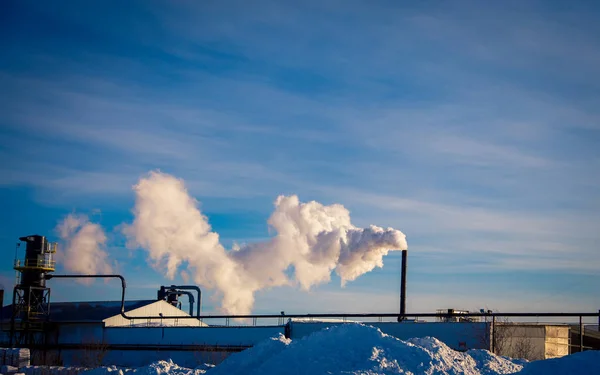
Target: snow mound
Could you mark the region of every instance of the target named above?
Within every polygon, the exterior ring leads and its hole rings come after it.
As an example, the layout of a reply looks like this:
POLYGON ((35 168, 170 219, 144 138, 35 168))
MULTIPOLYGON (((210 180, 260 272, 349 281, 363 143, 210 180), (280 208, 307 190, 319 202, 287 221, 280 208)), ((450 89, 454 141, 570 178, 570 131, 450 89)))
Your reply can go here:
POLYGON ((120 369, 115 366, 104 366, 106 367, 101 367, 90 369, 86 371, 81 372, 80 375, 86 374, 84 375, 124 375, 124 372, 128 371, 132 371, 128 369, 120 369))
POLYGON ((160 361, 153 363, 148 366, 136 369, 131 372, 128 372, 127 375, 198 375, 206 373, 204 370, 196 369, 192 370, 184 367, 180 367, 171 360, 166 361, 160 361))
POLYGON ((192 369, 181 367, 176 364, 171 360, 166 361, 162 360, 151 364, 147 366, 136 369, 126 373, 126 375, 197 375, 204 374, 206 370, 196 369, 192 369))
POLYGON ((524 366, 529 362, 524 359, 515 359, 496 355, 487 350, 481 350, 469 350, 468 353, 475 362, 477 367, 482 375, 485 375, 499 373, 509 374, 513 371, 513 368, 519 368, 524 366))
POLYGON ((101 367, 92 369, 81 374, 84 375, 200 375, 205 373, 207 369, 212 368, 212 365, 203 365, 193 369, 178 366, 171 360, 167 361, 161 360, 146 366, 134 369, 121 369, 114 366, 101 367))
POLYGON ((581 353, 575 353, 564 357, 530 362, 518 375, 591 375, 596 375, 600 374, 600 351, 586 351, 581 353))
POLYGON ((520 363, 482 351, 456 352, 437 339, 429 337, 403 341, 383 333, 377 328, 360 324, 344 324, 338 326, 330 327, 293 342, 282 337, 275 338, 239 353, 233 354, 218 366, 208 371, 207 375, 221 375, 238 374, 254 375, 283 374, 361 374, 365 375, 386 374, 469 375, 491 375, 510 374, 520 371, 523 367, 520 363))
MULTIPOLYGON (((479 374, 484 375, 507 374, 512 374, 521 370, 527 361, 523 360, 517 360, 506 357, 498 356, 486 350, 470 350, 465 353, 456 351, 450 348, 440 340, 431 337, 415 338, 406 341, 419 347, 428 352, 432 359, 432 363, 436 369, 449 369, 454 367, 453 364, 457 362, 465 365, 469 369, 474 370, 468 373, 465 368, 465 374, 479 374)), ((446 374, 446 372, 441 371, 440 374, 446 374)), ((439 372, 432 372, 436 374, 439 372)))
POLYGON ((212 375, 219 374, 254 374, 262 365, 280 354, 291 343, 291 339, 287 339, 281 333, 277 336, 263 341, 254 346, 239 353, 232 354, 220 364, 216 367, 207 372, 212 375))
POLYGON ((378 328, 356 323, 351 323, 327 328, 295 341, 286 338, 282 335, 263 341, 253 347, 242 352, 231 355, 218 366, 205 365, 192 369, 181 367, 171 361, 158 361, 147 366, 135 369, 121 369, 114 366, 97 368, 85 372, 84 375, 202 375, 226 375, 241 374, 245 375, 304 374, 336 374, 375 375, 379 374, 432 375, 587 375, 600 375, 600 351, 589 351, 555 359, 531 362, 498 356, 485 350, 472 350, 465 352, 454 351, 438 339, 432 337, 416 338, 404 341, 382 333, 378 328))

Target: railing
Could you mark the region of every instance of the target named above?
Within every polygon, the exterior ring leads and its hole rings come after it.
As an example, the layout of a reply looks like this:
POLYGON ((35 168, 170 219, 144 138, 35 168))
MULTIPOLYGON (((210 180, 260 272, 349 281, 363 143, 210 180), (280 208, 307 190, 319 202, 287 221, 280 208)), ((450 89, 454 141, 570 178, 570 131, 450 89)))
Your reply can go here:
MULTIPOLYGON (((310 321, 326 319, 336 319, 340 324, 350 319, 366 322, 371 319, 381 322, 385 320, 400 322, 404 324, 412 324, 407 318, 414 318, 413 323, 418 324, 418 318, 429 319, 448 320, 454 318, 480 318, 486 323, 490 323, 491 331, 491 337, 494 337, 496 325, 511 323, 508 319, 513 318, 521 318, 530 319, 529 323, 540 323, 539 318, 559 318, 563 319, 570 318, 574 320, 569 324, 578 325, 580 334, 578 346, 581 352, 584 348, 584 318, 596 318, 600 327, 600 310, 596 312, 562 313, 543 312, 525 313, 500 313, 491 311, 474 313, 460 311, 429 313, 328 313, 306 314, 286 314, 282 312, 278 314, 216 315, 184 316, 128 316, 125 311, 125 298, 126 282, 123 276, 119 275, 58 275, 48 274, 45 278, 118 278, 121 283, 121 302, 120 315, 127 320, 163 319, 197 319, 201 322, 208 320, 220 320, 225 322, 224 326, 230 326, 232 321, 247 326, 250 319, 252 326, 258 326, 258 320, 276 320, 277 324, 263 324, 280 326, 285 325, 286 319, 306 319, 310 321)), ((491 350, 494 351, 494 340, 491 340, 491 350)), ((468 324, 468 322, 460 323, 456 324, 468 324)), ((565 321, 553 323, 565 323, 565 321)))
POLYGON ((54 270, 57 262, 50 260, 46 259, 42 259, 26 259, 22 262, 19 260, 15 260, 14 265, 15 269, 23 268, 40 269, 49 269, 54 270))
POLYGON ((57 251, 57 243, 55 242, 47 242, 47 248, 45 252, 46 253, 56 253, 57 251))

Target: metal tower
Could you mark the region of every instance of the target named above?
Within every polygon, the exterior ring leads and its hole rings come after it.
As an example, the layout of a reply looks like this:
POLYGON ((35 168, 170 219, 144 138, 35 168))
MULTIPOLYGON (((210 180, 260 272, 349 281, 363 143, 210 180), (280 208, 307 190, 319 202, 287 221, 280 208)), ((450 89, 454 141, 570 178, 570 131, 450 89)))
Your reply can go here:
POLYGON ((52 255, 56 253, 57 244, 48 242, 44 236, 35 235, 18 238, 21 241, 26 243, 25 260, 15 259, 14 268, 17 272, 17 282, 13 291, 13 310, 11 320, 10 344, 16 346, 29 346, 42 343, 44 324, 49 318, 49 307, 50 289, 46 287, 46 274, 50 273, 55 271, 55 262, 52 255))

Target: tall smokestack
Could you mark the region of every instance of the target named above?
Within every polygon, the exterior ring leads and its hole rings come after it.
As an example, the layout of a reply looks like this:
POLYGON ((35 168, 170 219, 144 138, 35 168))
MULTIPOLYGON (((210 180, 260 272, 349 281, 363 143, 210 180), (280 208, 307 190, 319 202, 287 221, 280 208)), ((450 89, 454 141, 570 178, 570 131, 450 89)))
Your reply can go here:
POLYGON ((407 263, 407 250, 402 250, 401 278, 400 302, 400 314, 398 318, 399 322, 405 320, 406 306, 406 285, 407 263))

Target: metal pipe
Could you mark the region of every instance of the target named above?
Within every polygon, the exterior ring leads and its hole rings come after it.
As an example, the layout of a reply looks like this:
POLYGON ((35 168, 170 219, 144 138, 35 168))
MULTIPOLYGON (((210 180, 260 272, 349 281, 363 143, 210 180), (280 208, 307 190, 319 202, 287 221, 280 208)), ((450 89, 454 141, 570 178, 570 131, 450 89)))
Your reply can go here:
MULTIPOLYGON (((600 313, 592 313, 494 313, 490 314, 480 313, 468 313, 470 314, 455 313, 450 315, 454 317, 532 317, 598 317, 600 313)), ((397 318, 399 313, 325 313, 323 314, 286 314, 285 317, 290 318, 338 318, 342 317, 351 318, 397 318)), ((218 319, 227 318, 236 319, 269 318, 280 318, 281 314, 249 314, 247 315, 202 315, 201 319, 218 319)), ((405 313, 405 317, 441 318, 449 315, 446 313, 405 313)))
POLYGON ((120 279, 121 283, 122 290, 121 295, 121 302, 120 315, 124 318, 130 320, 134 318, 126 316, 125 311, 125 298, 126 282, 123 276, 115 274, 107 275, 64 275, 50 274, 46 274, 45 277, 46 279, 59 278, 116 278, 120 279))
MULTIPOLYGON (((488 313, 482 313, 452 314, 452 316, 471 317, 490 317, 494 318, 498 316, 503 317, 600 317, 600 311, 592 313, 488 313)), ((290 318, 337 318, 341 317, 352 318, 393 318, 398 317, 398 313, 329 313, 325 314, 286 314, 285 317, 290 318)), ((131 317, 126 315, 124 311, 124 300, 126 284, 124 278, 120 275, 46 275, 47 279, 54 278, 92 278, 96 277, 111 278, 119 278, 122 284, 121 315, 126 319, 150 319, 157 318, 157 316, 141 316, 131 317)), ((221 319, 225 318, 230 319, 277 318, 281 318, 282 314, 249 314, 247 315, 208 315, 196 317, 194 316, 163 316, 163 319, 188 319, 192 318, 211 319, 221 319)), ((447 316, 447 314, 433 313, 406 313, 405 316, 410 317, 425 317, 438 318, 447 316)))
MULTIPOLYGON (((159 318, 156 316, 151 316, 133 317, 126 315, 125 310, 125 298, 126 282, 123 276, 115 274, 111 275, 66 275, 49 274, 45 275, 45 279, 60 278, 116 278, 120 279, 122 288, 121 299, 120 315, 124 318, 128 320, 139 319, 150 319, 159 318)), ((162 319, 174 319, 199 318, 193 316, 163 316, 162 319)), ((200 289, 195 286, 180 286, 177 288, 184 289, 192 289, 197 291, 200 299, 201 294, 200 289)), ((198 314, 200 311, 200 302, 198 302, 198 314)))
POLYGON ((405 319, 406 309, 406 287, 407 265, 407 250, 402 250, 401 276, 400 302, 400 315, 398 318, 399 322, 405 319))
POLYGON ((197 312, 196 317, 200 317, 201 307, 201 291, 199 287, 194 285, 171 285, 170 288, 185 290, 193 290, 197 292, 198 296, 197 308, 197 312))
POLYGON ((193 309, 195 301, 194 298, 193 293, 189 291, 175 290, 173 291, 165 291, 166 295, 176 294, 177 295, 184 294, 188 296, 189 304, 189 315, 193 315, 193 309))
MULTIPOLYGON (((586 317, 596 317, 600 314, 595 312, 593 313, 515 313, 489 314, 474 313, 472 314, 453 314, 450 316, 463 317, 485 317, 483 316, 495 317, 577 317, 581 316, 586 317)), ((399 313, 335 313, 313 314, 286 314, 285 318, 380 318, 397 318, 399 313)), ((199 319, 252 319, 281 318, 281 314, 250 314, 246 315, 201 315, 199 319)), ((438 318, 447 317, 449 314, 429 313, 406 313, 405 317, 430 318, 438 318)), ((164 319, 183 319, 198 318, 194 316, 163 316, 164 319)), ((145 319, 158 318, 155 316, 133 317, 123 316, 127 319, 145 319)))

